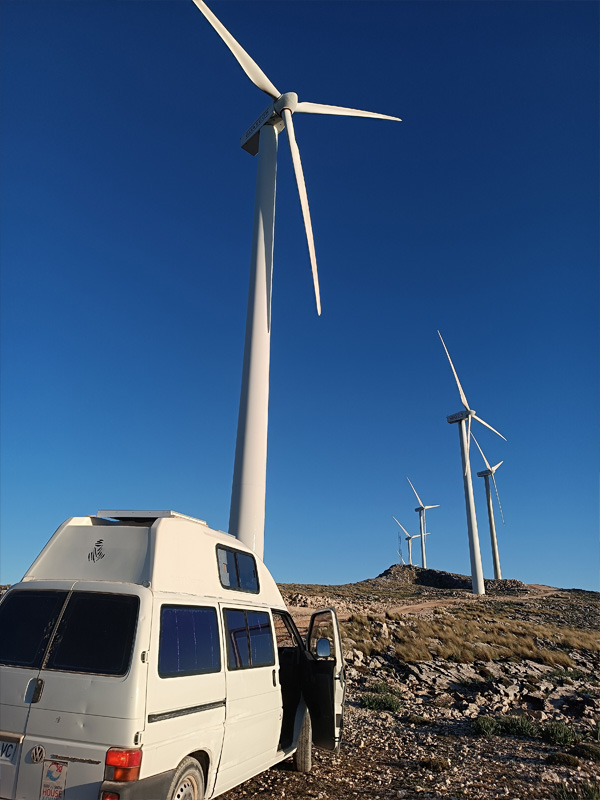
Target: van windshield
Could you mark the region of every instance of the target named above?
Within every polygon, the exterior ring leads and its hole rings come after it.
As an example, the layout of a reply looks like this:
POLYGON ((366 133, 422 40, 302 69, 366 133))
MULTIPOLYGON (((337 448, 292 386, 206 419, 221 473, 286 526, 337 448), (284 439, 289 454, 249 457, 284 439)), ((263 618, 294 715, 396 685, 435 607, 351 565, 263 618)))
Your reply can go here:
POLYGON ((10 593, 0 605, 0 664, 85 673, 112 675, 124 675, 129 668, 138 614, 139 598, 134 595, 122 595, 94 592, 50 592, 33 590, 10 593))

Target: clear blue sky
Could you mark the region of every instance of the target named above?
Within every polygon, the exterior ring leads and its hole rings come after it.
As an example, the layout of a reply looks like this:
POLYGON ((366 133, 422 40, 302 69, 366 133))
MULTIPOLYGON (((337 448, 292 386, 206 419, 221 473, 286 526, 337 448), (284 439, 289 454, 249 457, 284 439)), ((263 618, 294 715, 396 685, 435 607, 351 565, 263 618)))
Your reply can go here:
MULTIPOLYGON (((374 576, 396 561, 396 516, 412 533, 418 530, 408 475, 426 503, 442 504, 429 514, 428 566, 468 574, 469 558, 457 429, 445 419, 462 405, 436 330, 441 329, 473 409, 508 438, 507 444, 480 426, 478 438, 491 462, 505 461, 496 476, 507 523, 498 527, 503 576, 567 587, 598 589, 598 3, 569 2, 392 2, 212 2, 211 7, 282 91, 296 91, 301 99, 369 109, 402 117, 403 123, 303 115, 294 118, 313 216, 324 315, 316 316, 300 211, 285 134, 281 136, 276 229, 265 560, 278 581, 341 583, 374 576)), ((190 0, 60 2, 3 0, 2 15, 2 582, 16 582, 63 519, 107 508, 173 508, 227 529, 241 372, 256 161, 239 148, 239 137, 269 102, 252 84, 190 0)), ((485 576, 493 577, 483 481, 474 479, 485 576)), ((473 471, 484 466, 474 451, 473 471)))

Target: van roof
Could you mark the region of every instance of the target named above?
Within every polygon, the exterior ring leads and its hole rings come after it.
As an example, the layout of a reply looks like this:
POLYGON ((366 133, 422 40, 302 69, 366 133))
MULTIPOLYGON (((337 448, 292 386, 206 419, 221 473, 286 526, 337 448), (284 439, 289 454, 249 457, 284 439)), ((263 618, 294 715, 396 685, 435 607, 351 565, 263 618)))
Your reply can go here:
POLYGON ((211 529, 205 522, 173 511, 102 511, 95 515, 70 518, 59 527, 25 575, 23 581, 56 580, 118 582, 138 584, 159 591, 260 602, 284 608, 283 599, 272 577, 261 560, 246 546, 230 534, 211 529), (252 554, 256 561, 260 590, 258 595, 223 587, 220 581, 216 550, 218 545, 252 554))
POLYGON ((205 525, 207 525, 206 521, 202 520, 171 510, 99 510, 96 515, 96 518, 123 520, 144 521, 154 521, 159 518, 175 518, 185 519, 205 525))

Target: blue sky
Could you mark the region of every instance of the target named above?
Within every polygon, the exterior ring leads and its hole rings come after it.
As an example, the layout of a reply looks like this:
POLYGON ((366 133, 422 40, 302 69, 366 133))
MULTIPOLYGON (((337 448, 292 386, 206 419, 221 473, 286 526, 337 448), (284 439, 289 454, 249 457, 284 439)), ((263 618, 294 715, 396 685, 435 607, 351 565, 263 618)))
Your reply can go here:
MULTIPOLYGON (((507 437, 507 444, 479 426, 479 440, 491 463, 505 459, 496 476, 507 523, 498 532, 503 576, 567 587, 599 589, 598 484, 598 3, 553 1, 223 2, 212 1, 213 10, 282 91, 296 91, 301 99, 367 109, 403 117, 403 123, 303 115, 294 118, 313 218, 324 315, 317 318, 301 216, 285 134, 280 139, 274 278, 265 561, 279 582, 343 583, 375 576, 397 560, 394 515, 414 534, 419 526, 408 475, 426 504, 441 504, 428 515, 428 567, 470 572, 458 434, 445 420, 462 405, 436 330, 441 329, 472 408, 507 437)), ((16 582, 63 519, 107 508, 173 508, 227 529, 243 346, 256 161, 239 148, 239 137, 267 104, 190 0, 69 1, 1 2, 3 122, 2 135, 2 583, 16 582)), ((485 576, 492 573, 483 479, 474 479, 485 576)), ((484 468, 473 452, 473 471, 484 468)))

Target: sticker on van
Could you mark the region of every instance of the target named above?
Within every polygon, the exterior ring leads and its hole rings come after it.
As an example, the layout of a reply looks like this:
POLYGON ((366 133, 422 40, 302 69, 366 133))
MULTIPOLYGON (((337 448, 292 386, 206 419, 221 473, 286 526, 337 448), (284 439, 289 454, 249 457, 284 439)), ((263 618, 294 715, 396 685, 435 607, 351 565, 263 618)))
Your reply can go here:
POLYGON ((65 793, 67 770, 68 765, 67 762, 46 760, 44 763, 43 777, 40 795, 40 800, 63 800, 65 793))

